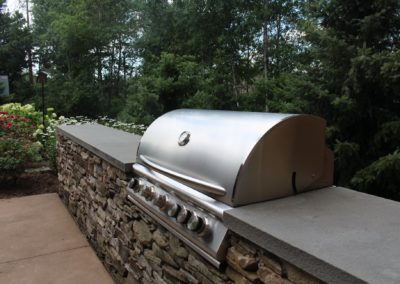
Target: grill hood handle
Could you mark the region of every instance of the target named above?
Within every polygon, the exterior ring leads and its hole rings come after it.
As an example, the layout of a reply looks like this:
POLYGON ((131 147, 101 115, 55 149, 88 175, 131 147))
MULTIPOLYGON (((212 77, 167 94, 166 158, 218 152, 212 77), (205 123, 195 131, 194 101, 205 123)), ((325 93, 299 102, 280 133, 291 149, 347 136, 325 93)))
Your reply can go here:
POLYGON ((201 191, 207 192, 218 196, 224 196, 226 193, 226 189, 220 186, 203 181, 186 175, 175 172, 157 164, 149 159, 149 158, 143 155, 138 156, 142 162, 149 167, 157 171, 161 172, 192 184, 198 185, 201 189, 201 191))

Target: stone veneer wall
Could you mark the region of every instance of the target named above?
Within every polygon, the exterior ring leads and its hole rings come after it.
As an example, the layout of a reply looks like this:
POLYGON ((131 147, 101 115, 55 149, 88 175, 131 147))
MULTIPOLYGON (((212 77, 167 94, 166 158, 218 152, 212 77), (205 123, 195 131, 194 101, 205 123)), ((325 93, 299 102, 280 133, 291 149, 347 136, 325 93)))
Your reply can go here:
POLYGON ((227 265, 218 270, 209 264, 201 257, 164 228, 138 209, 128 200, 125 188, 132 174, 122 171, 66 137, 58 133, 57 138, 57 159, 59 171, 58 176, 60 183, 59 194, 83 232, 87 237, 107 269, 113 277, 116 283, 257 283, 319 283, 321 282, 281 259, 274 256, 249 241, 231 233, 229 235, 229 248, 227 252, 227 265))

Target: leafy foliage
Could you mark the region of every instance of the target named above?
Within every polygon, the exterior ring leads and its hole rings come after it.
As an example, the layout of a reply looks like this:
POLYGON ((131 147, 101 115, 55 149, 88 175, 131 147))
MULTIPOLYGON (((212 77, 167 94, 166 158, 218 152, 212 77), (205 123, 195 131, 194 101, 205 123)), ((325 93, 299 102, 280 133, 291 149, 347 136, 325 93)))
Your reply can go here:
POLYGON ((115 2, 110 0, 104 1, 90 1, 84 0, 70 1, 33 0, 34 32, 38 47, 38 58, 40 66, 48 70, 52 77, 46 87, 49 98, 48 104, 65 114, 73 115, 84 114, 94 116, 104 113, 115 115, 123 105, 125 98, 121 92, 126 88, 126 76, 133 74, 130 65, 135 63, 135 56, 130 45, 132 37, 135 33, 135 21, 132 17, 133 13, 132 2, 127 0, 115 2))
POLYGON ((307 38, 312 45, 313 63, 309 69, 310 74, 327 92, 328 104, 323 104, 320 111, 336 131, 331 142, 335 152, 337 182, 342 185, 354 186, 356 189, 399 200, 399 196, 393 188, 399 185, 399 181, 395 173, 398 145, 400 115, 399 84, 399 65, 400 3, 396 1, 353 1, 331 0, 316 6, 313 14, 316 20, 322 22, 321 26, 314 24, 307 27, 307 38))
POLYGON ((0 97, 0 103, 4 102, 8 99, 12 99, 20 101, 26 101, 32 98, 33 94, 28 82, 24 78, 22 73, 23 69, 27 67, 27 60, 26 58, 27 52, 32 46, 32 39, 31 34, 25 25, 25 21, 23 17, 20 13, 11 14, 5 11, 5 5, 4 7, 5 0, 0 0, 0 75, 5 75, 9 76, 10 84, 10 90, 15 94, 10 98, 0 97))
POLYGON ((34 142, 31 138, 32 133, 35 128, 35 125, 33 121, 23 116, 12 114, 2 111, 0 114, 0 184, 6 182, 12 181, 15 182, 16 178, 24 169, 27 163, 30 162, 40 160, 40 156, 39 151, 42 144, 34 142))
POLYGON ((358 171, 351 180, 351 185, 360 190, 368 193, 397 200, 400 200, 400 193, 398 187, 400 180, 399 172, 400 170, 400 150, 393 151, 394 152, 381 157, 366 167, 358 171))

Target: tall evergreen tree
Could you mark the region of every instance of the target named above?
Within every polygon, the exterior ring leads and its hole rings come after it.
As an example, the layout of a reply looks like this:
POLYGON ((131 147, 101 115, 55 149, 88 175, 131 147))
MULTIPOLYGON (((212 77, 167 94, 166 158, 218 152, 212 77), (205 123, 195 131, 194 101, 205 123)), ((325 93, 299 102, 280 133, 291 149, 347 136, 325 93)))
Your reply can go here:
POLYGON ((10 90, 14 95, 11 99, 20 100, 26 100, 32 97, 32 91, 27 81, 24 77, 24 70, 28 67, 27 62, 27 52, 32 46, 32 40, 31 35, 25 24, 25 20, 19 12, 12 14, 6 11, 5 0, 0 0, 0 75, 5 75, 9 76, 10 86, 10 90))
POLYGON ((37 38, 39 64, 50 72, 51 78, 48 85, 49 92, 53 94, 51 102, 64 113, 94 115, 102 113, 115 115, 123 105, 125 98, 126 79, 135 58, 130 45, 136 35, 135 19, 132 2, 128 0, 120 1, 91 1, 87 0, 67 1, 33 0, 34 30, 36 40, 37 38))
POLYGON ((331 142, 335 150, 337 166, 337 179, 339 184, 353 186, 361 190, 386 197, 390 197, 400 200, 400 179, 397 173, 400 169, 399 139, 400 135, 400 102, 399 98, 400 78, 400 67, 398 63, 400 52, 400 2, 396 0, 380 1, 354 1, 332 0, 323 2, 314 9, 315 28, 307 29, 307 38, 312 44, 312 55, 314 59, 309 69, 309 75, 328 91, 327 103, 319 111, 327 117, 332 131, 331 142))

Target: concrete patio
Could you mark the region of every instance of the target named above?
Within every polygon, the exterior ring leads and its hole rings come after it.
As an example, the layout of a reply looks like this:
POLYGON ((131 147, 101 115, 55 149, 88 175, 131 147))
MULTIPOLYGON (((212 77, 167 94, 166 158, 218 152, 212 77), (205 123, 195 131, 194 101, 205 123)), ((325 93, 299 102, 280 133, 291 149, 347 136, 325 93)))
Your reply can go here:
POLYGON ((25 197, 0 200, 0 283, 75 283, 87 283, 108 284, 113 282, 87 241, 60 200, 57 194, 53 193, 25 197))

